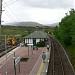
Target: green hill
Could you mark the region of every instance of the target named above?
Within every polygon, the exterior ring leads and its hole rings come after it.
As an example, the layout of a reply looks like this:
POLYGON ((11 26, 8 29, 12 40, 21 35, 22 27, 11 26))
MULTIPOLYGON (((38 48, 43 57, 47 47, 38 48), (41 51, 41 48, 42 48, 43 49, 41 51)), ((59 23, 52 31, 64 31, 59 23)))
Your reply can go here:
POLYGON ((29 27, 27 26, 34 27, 39 26, 39 27, 43 26, 43 25, 36 22, 15 22, 17 23, 12 23, 8 25, 15 26, 26 26, 29 27))

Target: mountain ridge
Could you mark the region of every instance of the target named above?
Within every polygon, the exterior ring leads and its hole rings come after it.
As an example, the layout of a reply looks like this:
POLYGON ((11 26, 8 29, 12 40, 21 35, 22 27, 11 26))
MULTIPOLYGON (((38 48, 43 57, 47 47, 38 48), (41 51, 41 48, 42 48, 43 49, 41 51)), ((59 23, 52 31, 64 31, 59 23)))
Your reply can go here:
POLYGON ((37 22, 18 22, 16 23, 11 23, 7 25, 10 26, 8 25, 13 26, 30 26, 34 27, 39 26, 39 27, 46 26, 53 26, 54 27, 59 25, 58 21, 57 23, 49 24, 41 24, 37 22))

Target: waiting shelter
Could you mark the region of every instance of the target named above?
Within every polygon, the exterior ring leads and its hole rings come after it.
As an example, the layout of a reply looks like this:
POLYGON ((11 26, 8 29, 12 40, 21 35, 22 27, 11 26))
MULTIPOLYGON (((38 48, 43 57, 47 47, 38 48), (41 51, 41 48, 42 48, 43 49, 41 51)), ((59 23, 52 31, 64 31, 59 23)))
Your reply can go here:
POLYGON ((42 31, 34 31, 34 32, 24 37, 24 42, 27 44, 33 44, 34 47, 38 42, 42 41, 46 41, 49 37, 48 34, 42 31))

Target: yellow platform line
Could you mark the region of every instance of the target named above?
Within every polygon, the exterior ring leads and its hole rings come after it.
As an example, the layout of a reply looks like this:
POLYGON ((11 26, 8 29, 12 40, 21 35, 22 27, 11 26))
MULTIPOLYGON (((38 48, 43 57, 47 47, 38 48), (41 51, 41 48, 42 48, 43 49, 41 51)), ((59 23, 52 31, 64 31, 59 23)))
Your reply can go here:
MULTIPOLYGON (((37 74, 37 75, 41 75, 42 70, 44 65, 43 61, 42 61, 38 71, 37 74)), ((47 55, 47 51, 46 49, 46 53, 47 55)))
POLYGON ((37 74, 38 75, 40 75, 42 71, 42 69, 44 65, 43 61, 42 61, 38 71, 37 74))

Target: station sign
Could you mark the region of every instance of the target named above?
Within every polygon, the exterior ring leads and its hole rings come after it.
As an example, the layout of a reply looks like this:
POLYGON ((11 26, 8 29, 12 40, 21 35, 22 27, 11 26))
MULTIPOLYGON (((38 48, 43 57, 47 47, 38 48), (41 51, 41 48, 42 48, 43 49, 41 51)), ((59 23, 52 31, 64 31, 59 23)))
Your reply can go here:
POLYGON ((15 67, 20 61, 21 57, 20 56, 16 59, 15 60, 15 67))

